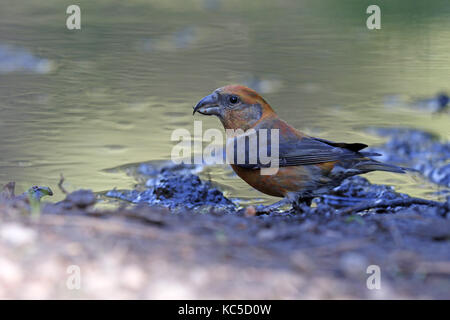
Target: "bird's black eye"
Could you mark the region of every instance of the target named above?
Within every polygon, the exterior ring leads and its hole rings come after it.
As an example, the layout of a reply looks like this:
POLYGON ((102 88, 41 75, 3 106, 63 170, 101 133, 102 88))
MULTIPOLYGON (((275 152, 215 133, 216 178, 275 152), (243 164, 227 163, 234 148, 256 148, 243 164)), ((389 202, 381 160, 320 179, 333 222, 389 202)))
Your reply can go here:
POLYGON ((237 96, 233 95, 229 97, 229 101, 231 104, 235 104, 238 103, 239 99, 237 96))

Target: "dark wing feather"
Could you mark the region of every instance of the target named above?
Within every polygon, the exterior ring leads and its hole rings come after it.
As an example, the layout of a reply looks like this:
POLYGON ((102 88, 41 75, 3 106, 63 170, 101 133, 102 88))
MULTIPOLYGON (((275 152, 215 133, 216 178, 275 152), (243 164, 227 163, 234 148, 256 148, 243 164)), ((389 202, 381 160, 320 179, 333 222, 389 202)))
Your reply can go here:
POLYGON ((337 143, 321 139, 309 137, 297 140, 296 142, 288 141, 284 144, 280 144, 279 154, 280 162, 280 166, 310 165, 342 160, 361 158, 365 156, 357 151, 367 147, 367 145, 356 143, 351 144, 341 143, 337 143))
POLYGON ((324 143, 334 147, 338 147, 350 150, 356 152, 368 147, 368 145, 360 143, 345 143, 339 142, 339 143, 319 138, 311 138, 313 139, 324 143))
MULTIPOLYGON (((362 158, 369 155, 379 155, 375 153, 358 152, 367 147, 367 145, 359 143, 353 143, 349 144, 345 143, 338 143, 322 139, 310 137, 304 137, 300 139, 297 136, 291 135, 286 136, 280 136, 279 147, 279 167, 306 165, 311 165, 341 160, 362 158)), ((259 149, 258 152, 258 164, 243 163, 245 164, 240 163, 239 166, 247 168, 256 169, 270 166, 270 164, 262 164, 259 160, 259 149)), ((246 144, 246 159, 248 159, 248 147, 246 144)), ((269 143, 269 155, 270 153, 270 141, 269 143)))

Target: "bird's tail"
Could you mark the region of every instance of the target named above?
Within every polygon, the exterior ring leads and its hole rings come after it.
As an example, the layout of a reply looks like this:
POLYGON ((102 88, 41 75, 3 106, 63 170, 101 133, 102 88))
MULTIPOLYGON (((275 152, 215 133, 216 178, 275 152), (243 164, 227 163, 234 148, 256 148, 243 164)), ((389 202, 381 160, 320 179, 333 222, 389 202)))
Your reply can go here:
POLYGON ((380 162, 372 159, 369 159, 371 160, 359 162, 355 167, 355 168, 364 172, 376 171, 376 170, 380 171, 384 171, 398 173, 406 173, 407 170, 413 170, 411 169, 397 166, 380 162))

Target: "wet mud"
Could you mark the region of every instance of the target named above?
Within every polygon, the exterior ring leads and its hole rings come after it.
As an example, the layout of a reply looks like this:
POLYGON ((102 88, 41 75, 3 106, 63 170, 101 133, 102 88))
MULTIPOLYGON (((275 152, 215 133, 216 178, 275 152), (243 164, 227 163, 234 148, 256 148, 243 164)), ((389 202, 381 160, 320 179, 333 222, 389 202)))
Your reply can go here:
MULTIPOLYGON (((112 190, 98 195, 87 189, 67 194, 65 200, 48 204, 43 196, 50 196, 44 187, 31 188, 42 197, 38 210, 33 209, 33 193, 15 196, 13 184, 6 185, 0 196, 0 269, 0 298, 175 298, 184 299, 239 298, 248 299, 309 298, 326 299, 349 298, 387 299, 410 298, 450 298, 450 198, 440 202, 414 198, 396 191, 390 186, 372 184, 363 177, 353 177, 346 180, 328 195, 315 199, 311 207, 286 206, 279 210, 265 210, 264 206, 239 206, 228 199, 209 181, 202 181, 198 175, 202 167, 151 163, 121 168, 137 179, 136 190, 112 190), (79 266, 83 276, 81 290, 67 290, 67 267, 79 266), (374 266, 381 271, 380 288, 374 288, 368 281, 374 266), (113 209, 96 207, 107 199, 119 200, 120 204, 113 209)), ((414 131, 397 131, 396 140, 374 149, 383 151, 387 160, 403 165, 413 154, 415 159, 406 163, 420 169, 418 157, 424 155, 421 164, 441 167, 449 146, 428 135, 414 131), (408 146, 403 134, 411 134, 424 141, 429 148, 408 146)), ((434 178, 423 170, 423 176, 434 178)), ((445 185, 445 178, 436 181, 445 185)))

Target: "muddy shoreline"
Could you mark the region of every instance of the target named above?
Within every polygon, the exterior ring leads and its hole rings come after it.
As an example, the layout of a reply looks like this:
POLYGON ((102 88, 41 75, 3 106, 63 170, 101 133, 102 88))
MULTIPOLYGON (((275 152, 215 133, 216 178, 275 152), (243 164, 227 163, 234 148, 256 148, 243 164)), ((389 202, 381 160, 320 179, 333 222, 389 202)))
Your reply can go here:
MULTIPOLYGON (((65 200, 55 203, 45 203, 48 191, 42 189, 16 196, 12 185, 5 186, 0 196, 0 298, 149 298, 210 299, 214 298, 271 299, 338 299, 343 298, 394 299, 403 298, 426 299, 450 299, 450 198, 443 193, 443 201, 419 201, 388 186, 372 184, 363 177, 349 178, 329 195, 315 200, 311 208, 286 207, 278 211, 264 211, 264 206, 240 206, 225 197, 218 187, 197 177, 195 166, 184 166, 141 164, 128 172, 136 177, 137 185, 135 190, 111 190, 102 194, 95 194, 88 190, 79 190, 66 195, 65 200), (74 291, 67 286, 68 267, 76 265, 81 269, 81 288, 74 291), (367 287, 368 266, 378 266, 381 272, 381 288, 372 290, 367 287), (103 209, 95 206, 106 199, 121 199, 115 209, 103 209), (36 207, 36 198, 43 201, 36 207)), ((442 157, 423 157, 417 168, 437 167, 446 174, 445 155, 449 144, 430 140, 431 150, 403 146, 412 153, 399 152, 404 158, 422 152, 439 152, 442 157)), ((424 169, 421 174, 431 180, 437 176, 424 169)), ((448 176, 440 175, 440 183, 445 184, 448 176)), ((395 152, 388 152, 391 158, 395 152)))
POLYGON ((47 204, 38 218, 25 216, 18 205, 1 205, 0 251, 2 255, 0 265, 5 271, 0 278, 2 298, 172 298, 196 299, 227 298, 267 299, 272 298, 387 298, 449 298, 450 276, 450 253, 447 246, 450 236, 450 222, 448 218, 438 215, 434 209, 423 205, 400 209, 393 213, 340 216, 319 212, 298 215, 277 213, 269 215, 252 216, 242 212, 225 214, 214 210, 204 213, 187 210, 173 211, 142 206, 107 211, 81 206, 66 199, 64 204, 47 204), (72 265, 80 266, 82 283, 80 290, 69 290, 66 286, 67 268, 72 265), (379 265, 382 275, 381 290, 369 290, 366 285, 369 265, 379 265))

